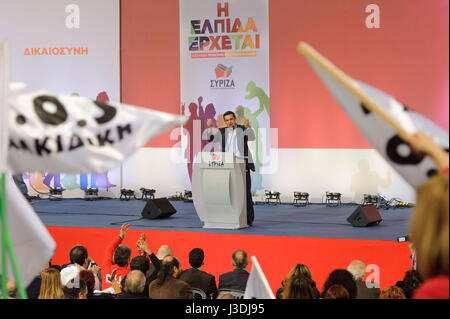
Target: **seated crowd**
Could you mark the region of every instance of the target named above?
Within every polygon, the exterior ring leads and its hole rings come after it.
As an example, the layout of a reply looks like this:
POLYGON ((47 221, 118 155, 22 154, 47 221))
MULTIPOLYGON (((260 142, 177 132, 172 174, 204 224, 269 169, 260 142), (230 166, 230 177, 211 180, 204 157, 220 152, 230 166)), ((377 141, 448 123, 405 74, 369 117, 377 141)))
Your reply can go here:
MULTIPOLYGON (((189 299, 197 298, 210 299, 231 299, 243 297, 249 275, 247 268, 249 260, 245 250, 234 251, 231 259, 233 271, 219 275, 218 286, 214 275, 202 271, 205 257, 203 249, 193 248, 189 253, 189 261, 191 268, 182 270, 179 259, 174 256, 170 246, 162 245, 156 255, 150 250, 143 233, 136 244, 139 254, 131 259, 131 248, 122 243, 129 228, 129 224, 123 224, 117 237, 113 238, 106 250, 101 268, 91 260, 85 247, 80 245, 74 246, 69 253, 70 263, 62 266, 53 265, 49 262, 44 269, 27 288, 28 298, 37 299, 189 299)), ((416 264, 412 263, 412 269, 406 271, 403 278, 394 285, 381 290, 376 283, 363 281, 367 270, 365 264, 358 260, 351 261, 346 269, 335 269, 330 273, 321 290, 317 287, 310 270, 306 264, 296 264, 283 280, 276 294, 276 299, 389 299, 434 298, 448 298, 448 262, 441 258, 442 250, 437 249, 434 264, 420 258, 426 270, 427 281, 416 268, 416 264), (447 286, 434 282, 440 277, 446 278, 447 286)), ((421 221, 425 229, 427 225, 426 221, 421 221)), ((420 231, 412 236, 422 236, 420 231)), ((448 238, 447 240, 447 256, 448 260, 448 238)), ((412 226, 416 217, 412 217, 412 226)))
MULTIPOLYGON (((192 249, 189 254, 190 269, 182 270, 179 259, 174 256, 171 247, 163 244, 155 255, 150 249, 146 241, 145 233, 141 235, 136 244, 139 254, 131 259, 131 248, 122 243, 130 226, 124 223, 120 229, 119 235, 114 237, 106 248, 101 268, 90 259, 86 248, 80 245, 74 246, 69 253, 70 263, 60 267, 49 263, 27 288, 28 298, 35 299, 190 299, 196 298, 221 299, 242 298, 244 293, 249 275, 247 271, 248 257, 245 251, 239 249, 232 254, 233 271, 220 275, 217 286, 215 276, 202 271, 205 256, 203 250, 199 248, 192 249)), ((322 287, 317 287, 310 269, 304 264, 296 264, 282 281, 281 286, 276 293, 278 299, 419 299, 427 298, 440 299, 449 299, 449 194, 448 155, 432 144, 426 136, 417 133, 409 143, 417 150, 429 154, 438 154, 433 157, 442 173, 435 175, 417 189, 417 202, 409 223, 410 248, 412 253, 412 266, 394 286, 384 287, 381 291, 376 282, 364 282, 366 267, 363 262, 356 260, 351 261, 346 269, 336 269, 331 271, 322 287)), ((8 284, 8 292, 12 298, 18 294, 13 284, 8 284)))

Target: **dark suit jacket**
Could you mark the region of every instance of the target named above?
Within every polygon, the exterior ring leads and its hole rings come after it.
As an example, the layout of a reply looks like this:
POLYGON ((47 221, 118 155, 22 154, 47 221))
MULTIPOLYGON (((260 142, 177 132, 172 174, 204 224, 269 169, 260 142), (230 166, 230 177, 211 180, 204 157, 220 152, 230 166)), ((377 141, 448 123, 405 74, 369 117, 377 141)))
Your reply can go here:
POLYGON ((166 281, 161 286, 157 285, 158 280, 153 280, 149 287, 149 295, 150 299, 193 299, 193 295, 191 287, 185 282, 181 280, 176 279, 170 276, 166 278, 166 281))
POLYGON ((149 299, 148 297, 144 296, 141 294, 137 294, 121 293, 116 296, 116 299, 149 299))
POLYGON ((249 275, 249 274, 246 270, 236 269, 234 271, 230 272, 220 275, 219 280, 219 285, 218 290, 225 289, 232 289, 236 290, 245 291, 247 282, 249 275))
POLYGON ((194 288, 198 288, 204 291, 208 299, 213 299, 217 298, 218 292, 215 279, 216 277, 203 271, 195 268, 191 268, 186 270, 181 273, 180 280, 184 281, 194 288))
POLYGON ((380 289, 378 288, 367 288, 366 283, 360 280, 356 280, 357 290, 357 294, 356 299, 378 299, 378 298, 380 294, 380 289))
MULTIPOLYGON (((248 145, 248 141, 255 141, 255 133, 253 129, 248 129, 242 125, 237 125, 236 130, 239 152, 246 157, 246 169, 250 170, 255 171, 254 163, 251 152, 249 152, 248 145)), ((227 139, 228 135, 227 132, 227 128, 220 128, 217 133, 213 134, 208 131, 208 142, 221 143, 221 151, 225 153, 227 143, 227 139)))

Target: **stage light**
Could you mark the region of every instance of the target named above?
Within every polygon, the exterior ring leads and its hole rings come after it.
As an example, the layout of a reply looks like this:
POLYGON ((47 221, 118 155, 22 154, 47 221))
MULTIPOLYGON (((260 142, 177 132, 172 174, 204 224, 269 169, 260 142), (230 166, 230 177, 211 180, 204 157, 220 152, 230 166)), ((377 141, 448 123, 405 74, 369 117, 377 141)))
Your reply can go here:
POLYGON ((309 193, 303 192, 294 192, 294 196, 293 205, 296 206, 305 206, 309 204, 309 193))
POLYGON ((122 188, 121 191, 120 200, 130 200, 132 196, 135 200, 136 199, 134 190, 130 189, 126 189, 122 188))
POLYGON ((85 200, 94 200, 98 199, 98 188, 89 188, 85 189, 85 200))
POLYGON ((63 196, 63 194, 62 194, 65 189, 58 187, 54 188, 50 188, 50 192, 49 197, 50 200, 62 200, 63 196))
POLYGON ((189 190, 185 190, 183 198, 183 201, 187 202, 191 202, 192 200, 192 191, 189 190))
POLYGON ((281 192, 271 191, 266 190, 265 193, 265 203, 268 204, 274 203, 275 204, 281 204, 280 193, 281 192))
POLYGON ((140 190, 142 194, 141 199, 144 200, 150 199, 154 199, 155 197, 156 190, 154 189, 140 188, 140 190))
POLYGON ((268 204, 269 204, 270 201, 271 191, 265 190, 265 203, 268 204))
POLYGON ((339 206, 341 203, 341 193, 335 192, 326 192, 326 205, 329 206, 339 206))
POLYGON ((379 195, 364 194, 363 206, 364 205, 368 205, 373 204, 377 206, 378 208, 379 200, 379 195))

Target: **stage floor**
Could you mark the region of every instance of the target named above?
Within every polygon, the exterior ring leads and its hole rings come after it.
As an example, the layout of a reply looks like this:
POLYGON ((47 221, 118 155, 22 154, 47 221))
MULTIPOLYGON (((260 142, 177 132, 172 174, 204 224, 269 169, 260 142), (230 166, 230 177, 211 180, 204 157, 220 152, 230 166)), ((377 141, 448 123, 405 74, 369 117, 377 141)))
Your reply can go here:
POLYGON ((82 199, 64 199, 60 201, 52 201, 45 199, 38 199, 32 205, 38 215, 46 226, 93 228, 120 228, 121 224, 126 222, 130 224, 132 229, 192 232, 222 234, 256 235, 296 237, 379 240, 388 241, 395 241, 398 236, 402 236, 408 234, 408 222, 412 209, 408 208, 384 209, 379 210, 383 220, 379 225, 368 227, 353 227, 346 220, 358 205, 346 204, 336 207, 329 207, 319 204, 313 204, 306 207, 296 207, 287 204, 277 205, 269 205, 259 204, 254 206, 255 212, 255 219, 253 227, 237 230, 207 229, 202 228, 202 223, 196 213, 193 203, 178 201, 171 201, 177 213, 166 219, 151 220, 142 218, 141 212, 147 202, 139 200, 122 201, 118 199, 105 199, 94 201, 86 201, 82 199))

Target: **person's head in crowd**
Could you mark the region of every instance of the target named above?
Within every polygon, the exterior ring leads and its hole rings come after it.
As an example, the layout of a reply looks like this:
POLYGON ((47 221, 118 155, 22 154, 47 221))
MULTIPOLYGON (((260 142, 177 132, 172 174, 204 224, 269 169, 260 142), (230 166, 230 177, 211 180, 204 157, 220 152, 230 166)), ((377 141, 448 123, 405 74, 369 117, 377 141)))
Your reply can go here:
POLYGON ((63 289, 64 294, 62 298, 63 299, 87 299, 88 293, 87 285, 85 281, 83 280, 79 280, 77 286, 77 287, 68 288, 67 286, 64 286, 63 289))
POLYGON ((235 298, 232 293, 223 291, 221 292, 220 292, 217 298, 218 299, 235 299, 235 298))
POLYGON ((344 269, 337 269, 332 271, 328 277, 324 285, 324 288, 322 293, 322 297, 324 297, 328 288, 336 284, 342 285, 349 293, 351 299, 356 298, 357 294, 357 286, 352 274, 348 271, 344 269))
POLYGON ((7 286, 7 298, 10 299, 18 299, 19 297, 18 289, 15 281, 11 280, 8 280, 7 283, 6 288, 7 286))
POLYGON ((379 296, 379 299, 406 299, 406 297, 403 291, 400 287, 394 286, 388 286, 390 287, 385 287, 381 292, 379 296))
POLYGON ((125 289, 124 287, 125 292, 130 294, 137 295, 142 294, 144 290, 145 286, 146 279, 144 274, 139 270, 132 270, 127 274, 125 284, 125 289))
POLYGON ((84 281, 86 282, 87 290, 87 296, 92 296, 94 291, 95 283, 95 276, 93 272, 89 270, 81 270, 79 273, 79 278, 84 281))
POLYGON ((117 265, 120 267, 125 267, 129 264, 131 256, 131 248, 127 245, 119 245, 115 250, 113 256, 113 264, 117 265))
POLYGON ((395 285, 401 288, 403 288, 402 289, 407 299, 411 299, 413 295, 414 292, 420 284, 424 281, 422 275, 416 270, 407 270, 405 274, 403 280, 399 282, 395 285))
POLYGON ((87 295, 88 291, 86 282, 84 280, 80 280, 80 277, 78 268, 76 265, 72 265, 65 268, 61 271, 60 278, 62 286, 63 294, 63 299, 84 299, 87 295))
POLYGON ((204 263, 204 252, 202 249, 198 248, 195 248, 191 250, 189 254, 189 262, 192 268, 200 268, 204 263))
POLYGON ((296 264, 291 270, 288 275, 284 278, 282 282, 282 286, 285 287, 290 278, 292 278, 294 276, 298 276, 312 280, 312 274, 309 268, 304 264, 296 264))
POLYGON ((168 256, 163 259, 163 260, 161 264, 161 267, 158 273, 156 281, 158 285, 163 285, 166 280, 170 277, 178 279, 181 273, 181 268, 179 260, 173 256, 168 256))
POLYGON ((145 275, 147 275, 148 270, 149 272, 150 264, 148 258, 147 258, 143 256, 137 256, 133 258, 130 263, 130 269, 131 271, 135 270, 139 270, 140 271, 145 275))
POLYGON ((426 182, 418 187, 417 194, 416 204, 411 217, 409 226, 411 237, 417 256, 417 268, 425 279, 441 275, 449 275, 449 174, 440 174, 432 177, 426 182))
POLYGON ((361 261, 357 260, 353 260, 348 266, 347 269, 353 276, 353 277, 356 281, 361 280, 359 281, 363 281, 365 276, 366 271, 365 264, 361 261))
POLYGON ((52 260, 53 256, 46 264, 44 268, 44 269, 51 268, 58 269, 56 270, 61 271, 61 266, 57 265, 53 265, 52 262, 52 260))
POLYGON ((285 289, 284 287, 283 299, 314 299, 314 294, 313 288, 311 285, 311 281, 307 278, 303 277, 300 275, 295 275, 289 279, 287 283, 285 289))
POLYGON ((348 291, 341 285, 337 284, 335 284, 330 287, 327 290, 325 294, 324 299, 350 299, 350 295, 348 291))
POLYGON ((86 267, 88 263, 88 253, 86 247, 85 247, 81 245, 77 245, 73 247, 72 247, 69 253, 69 257, 71 265, 72 264, 77 264, 83 267, 86 267))
POLYGON ((37 299, 60 299, 63 295, 62 285, 59 271, 55 269, 51 268, 47 268, 41 272, 41 286, 39 295, 37 299))
POLYGON ((158 259, 162 260, 167 256, 173 256, 173 252, 172 248, 168 245, 161 245, 158 250, 157 255, 156 255, 158 259))
POLYGON ((232 254, 232 264, 234 268, 234 269, 238 269, 245 270, 248 264, 248 257, 245 251, 240 249, 235 251, 232 254))

